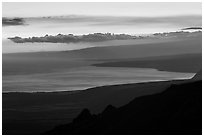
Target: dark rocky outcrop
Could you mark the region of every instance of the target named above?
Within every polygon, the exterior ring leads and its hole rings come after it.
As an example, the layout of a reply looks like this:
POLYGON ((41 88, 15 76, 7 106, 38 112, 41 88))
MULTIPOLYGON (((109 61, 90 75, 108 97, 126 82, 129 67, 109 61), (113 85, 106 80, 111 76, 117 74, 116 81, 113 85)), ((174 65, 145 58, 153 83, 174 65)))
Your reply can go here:
POLYGON ((78 116, 77 118, 72 121, 74 122, 78 122, 82 121, 89 120, 93 117, 92 116, 89 110, 88 109, 84 109, 78 116))

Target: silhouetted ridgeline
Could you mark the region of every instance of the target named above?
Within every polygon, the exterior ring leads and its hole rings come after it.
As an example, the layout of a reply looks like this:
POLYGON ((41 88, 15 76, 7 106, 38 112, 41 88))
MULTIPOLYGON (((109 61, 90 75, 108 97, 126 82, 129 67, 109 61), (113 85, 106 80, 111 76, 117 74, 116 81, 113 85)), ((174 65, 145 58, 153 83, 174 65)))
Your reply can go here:
MULTIPOLYGON (((97 115, 91 115, 88 109, 84 109, 73 122, 65 125, 58 126, 45 134, 93 134, 97 135, 108 134, 137 134, 153 134, 162 134, 166 135, 171 134, 181 134, 185 135, 196 134, 202 134, 202 74, 203 73, 199 72, 195 81, 187 80, 185 82, 171 85, 168 89, 167 88, 164 92, 152 95, 143 96, 135 99, 126 105, 118 108, 116 108, 110 105, 101 113, 97 115)), ((136 88, 131 90, 137 90, 136 88)))
POLYGON ((5 26, 19 25, 24 25, 25 21, 24 22, 23 18, 2 18, 2 25, 5 26))

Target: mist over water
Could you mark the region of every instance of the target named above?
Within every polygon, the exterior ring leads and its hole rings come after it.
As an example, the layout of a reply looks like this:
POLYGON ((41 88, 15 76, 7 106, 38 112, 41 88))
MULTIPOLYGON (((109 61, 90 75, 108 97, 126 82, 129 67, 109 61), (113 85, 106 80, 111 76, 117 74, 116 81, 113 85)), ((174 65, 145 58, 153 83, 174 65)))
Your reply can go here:
MULTIPOLYGON (((200 22, 201 18, 200 16, 186 16, 164 17, 128 17, 94 16, 89 16, 69 15, 71 16, 47 17, 39 17, 27 18, 23 19, 24 21, 24 25, 10 25, 2 27, 3 53, 21 52, 26 51, 26 52, 47 51, 73 50, 82 48, 93 47, 94 45, 90 43, 78 43, 74 44, 72 43, 66 44, 56 43, 58 44, 48 43, 32 43, 18 44, 14 43, 6 38, 18 36, 23 38, 28 37, 38 37, 47 35, 68 34, 80 35, 92 33, 107 33, 107 32, 111 33, 120 34, 143 35, 159 32, 163 32, 178 31, 182 28, 194 26, 201 26, 200 22)), ((101 43, 93 43, 99 45, 101 43)), ((110 44, 107 45, 110 46, 110 44)))
POLYGON ((68 43, 70 44, 62 43, 15 43, 9 40, 3 40, 2 43, 2 53, 13 53, 30 52, 38 52, 55 51, 60 51, 73 50, 85 48, 91 47, 95 46, 91 43, 68 43))
MULTIPOLYGON (((70 58, 68 59, 63 57, 57 58, 54 56, 38 58, 37 54, 33 60, 29 60, 30 54, 27 55, 28 58, 22 58, 21 55, 14 57, 7 55, 7 57, 3 54, 3 92, 43 92, 79 90, 99 86, 118 84, 133 83, 153 81, 163 80, 182 79, 190 78, 195 74, 189 73, 163 72, 153 69, 125 68, 95 67, 82 63, 79 66, 75 67, 76 62, 70 58), (67 61, 75 62, 70 64, 67 61), (29 62, 32 66, 27 66, 29 62), (52 69, 53 71, 48 71, 52 69)), ((182 28, 191 26, 192 24, 191 20, 195 21, 194 26, 201 25, 196 20, 200 20, 200 17, 194 16, 182 17, 185 21, 179 22, 176 20, 181 17, 162 17, 154 19, 150 18, 116 17, 97 17, 75 16, 69 16, 67 17, 55 17, 33 18, 25 18, 25 25, 4 26, 2 30, 3 37, 2 42, 3 48, 3 53, 39 52, 56 51, 62 51, 80 49, 99 46, 109 46, 128 45, 149 43, 153 43, 156 41, 148 40, 140 40, 136 41, 132 40, 124 40, 88 43, 90 42, 72 43, 15 43, 7 39, 9 37, 13 37, 17 36, 22 37, 38 37, 47 35, 68 34, 80 35, 92 33, 107 33, 107 32, 119 34, 119 33, 137 35, 143 35, 158 32, 178 31, 182 28), (185 22, 188 18, 189 22, 185 22)), ((79 61, 83 63, 83 58, 79 61)))
POLYGON ((148 34, 158 32, 166 32, 179 30, 184 27, 201 26, 201 16, 186 16, 164 17, 126 17, 92 16, 74 16, 51 17, 47 17, 25 18, 25 22, 24 25, 10 26, 3 27, 3 39, 10 37, 18 36, 22 37, 43 36, 47 34, 50 35, 56 35, 60 33, 63 34, 70 34, 79 35, 93 33, 105 33, 109 32, 111 33, 142 34, 148 34))

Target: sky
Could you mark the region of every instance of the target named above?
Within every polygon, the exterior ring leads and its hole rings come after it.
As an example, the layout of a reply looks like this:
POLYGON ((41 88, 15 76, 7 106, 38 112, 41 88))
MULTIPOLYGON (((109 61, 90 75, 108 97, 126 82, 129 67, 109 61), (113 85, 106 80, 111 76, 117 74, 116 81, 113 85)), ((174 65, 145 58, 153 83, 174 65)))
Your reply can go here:
POLYGON ((35 17, 50 16, 73 15, 77 15, 100 16, 125 16, 148 17, 168 16, 193 15, 201 15, 202 13, 202 4, 198 2, 163 2, 165 3, 157 2, 143 2, 145 3, 139 2, 126 2, 128 3, 120 2, 95 2, 97 3, 91 2, 75 2, 77 3, 71 2, 3 2, 2 13, 4 18, 5 17, 35 17))

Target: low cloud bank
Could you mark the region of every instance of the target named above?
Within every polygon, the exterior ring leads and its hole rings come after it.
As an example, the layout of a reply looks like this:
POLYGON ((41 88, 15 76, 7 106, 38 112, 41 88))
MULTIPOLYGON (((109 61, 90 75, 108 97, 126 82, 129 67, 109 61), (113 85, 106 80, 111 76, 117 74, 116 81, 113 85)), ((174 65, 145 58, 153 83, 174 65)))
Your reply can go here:
POLYGON ((25 22, 23 18, 2 18, 2 25, 5 26, 12 26, 15 25, 13 26, 18 25, 25 25, 25 22))

